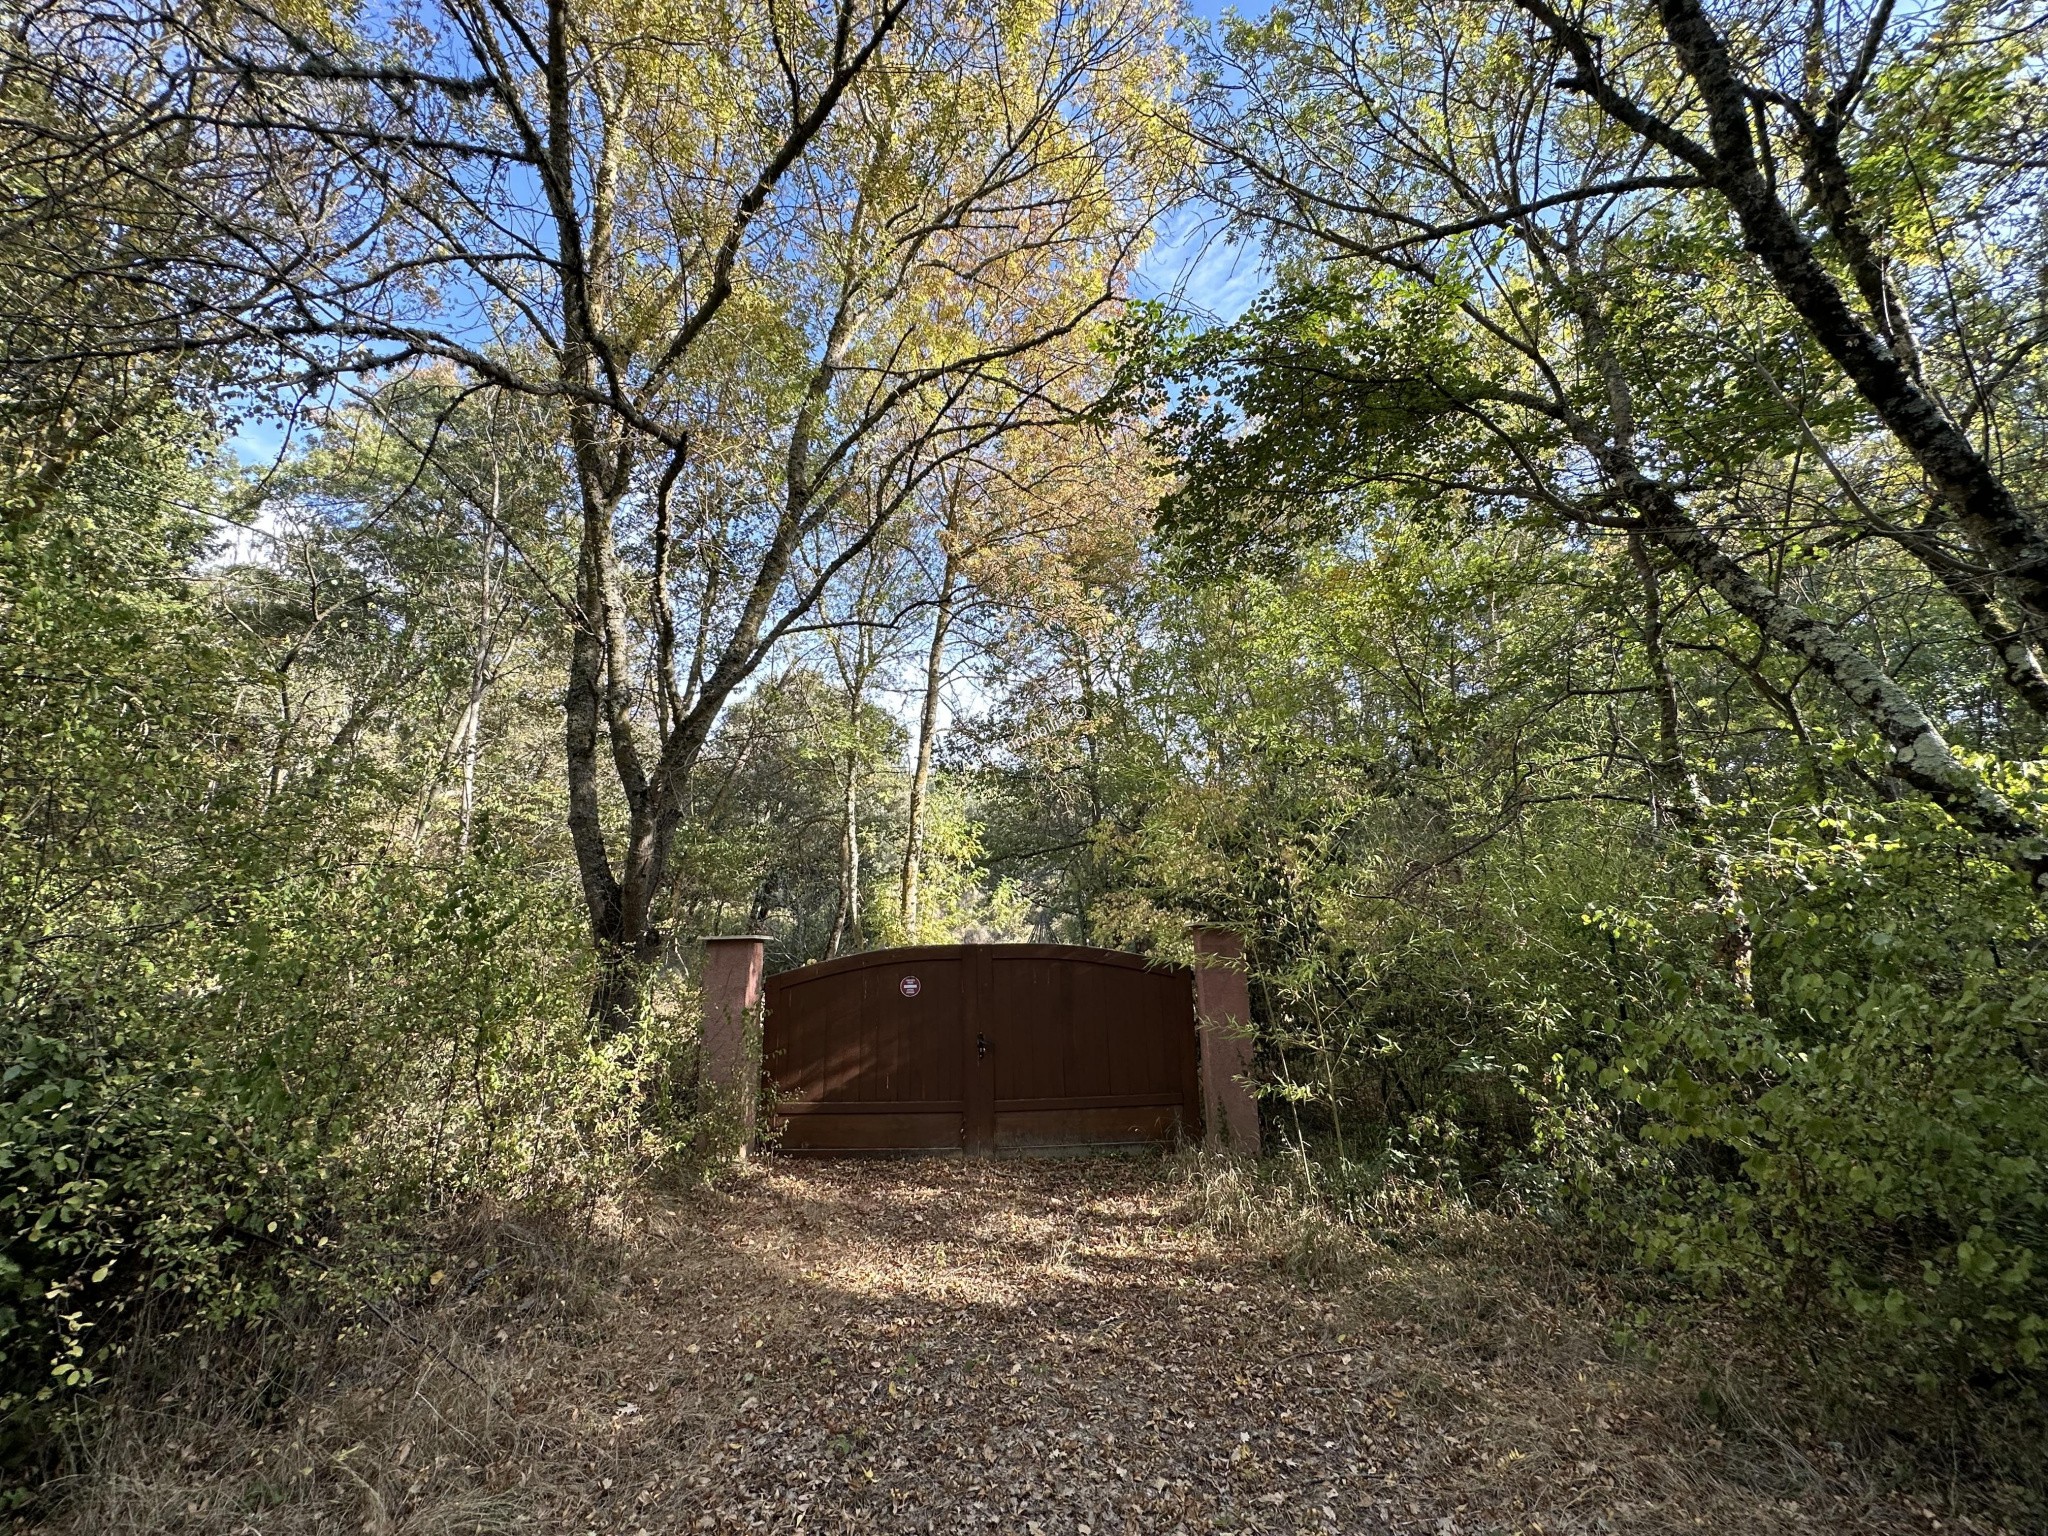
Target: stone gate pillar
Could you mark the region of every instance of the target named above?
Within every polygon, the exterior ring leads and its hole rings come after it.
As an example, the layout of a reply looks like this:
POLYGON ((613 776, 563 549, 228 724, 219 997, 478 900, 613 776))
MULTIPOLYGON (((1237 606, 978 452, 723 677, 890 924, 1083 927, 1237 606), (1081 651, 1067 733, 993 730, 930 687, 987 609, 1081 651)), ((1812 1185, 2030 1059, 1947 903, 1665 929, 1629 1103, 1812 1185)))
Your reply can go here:
POLYGON ((764 970, 764 938, 757 936, 707 938, 701 988, 703 1015, 700 1055, 701 1080, 706 1087, 730 1100, 737 1112, 743 1147, 752 1143, 760 1074, 758 1017, 764 970))
POLYGON ((1233 930, 1204 926, 1194 931, 1196 994, 1206 1146, 1257 1155, 1260 1144, 1257 1104, 1250 1087, 1253 1054, 1248 982, 1242 940, 1233 930))

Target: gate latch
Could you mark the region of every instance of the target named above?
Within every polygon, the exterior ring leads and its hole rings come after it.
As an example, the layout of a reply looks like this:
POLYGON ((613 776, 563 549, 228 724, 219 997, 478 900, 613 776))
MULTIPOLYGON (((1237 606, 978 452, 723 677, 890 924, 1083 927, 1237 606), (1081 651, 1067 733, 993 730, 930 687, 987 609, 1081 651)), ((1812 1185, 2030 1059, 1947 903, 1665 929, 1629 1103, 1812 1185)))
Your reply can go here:
POLYGON ((985 1034, 977 1033, 977 1051, 978 1059, 985 1059, 990 1048, 985 1034))

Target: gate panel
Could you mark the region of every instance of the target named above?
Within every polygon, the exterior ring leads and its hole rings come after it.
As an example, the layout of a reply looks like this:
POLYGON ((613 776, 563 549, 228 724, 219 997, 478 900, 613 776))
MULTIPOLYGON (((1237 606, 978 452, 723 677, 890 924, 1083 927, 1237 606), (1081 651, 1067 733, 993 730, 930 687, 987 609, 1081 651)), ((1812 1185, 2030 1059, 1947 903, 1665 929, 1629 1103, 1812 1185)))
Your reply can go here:
POLYGON ((1018 1150, 1166 1142, 1200 1127, 1191 973, 1149 967, 1135 955, 1065 946, 986 945, 881 950, 768 978, 763 1064, 776 1089, 775 1118, 788 1151, 1018 1150))
POLYGON ((1188 973, 1145 968, 1134 956, 1049 947, 992 951, 989 1029, 994 1065, 993 1144, 997 1151, 1165 1142, 1196 1129, 1195 1029, 1188 973))
POLYGON ((790 1150, 894 1151, 959 1149, 963 1144, 965 1106, 961 1080, 960 1029, 963 961, 955 951, 890 962, 887 955, 864 956, 768 978, 763 1039, 764 1068, 776 1087, 775 1114, 782 1127, 782 1144, 790 1150))

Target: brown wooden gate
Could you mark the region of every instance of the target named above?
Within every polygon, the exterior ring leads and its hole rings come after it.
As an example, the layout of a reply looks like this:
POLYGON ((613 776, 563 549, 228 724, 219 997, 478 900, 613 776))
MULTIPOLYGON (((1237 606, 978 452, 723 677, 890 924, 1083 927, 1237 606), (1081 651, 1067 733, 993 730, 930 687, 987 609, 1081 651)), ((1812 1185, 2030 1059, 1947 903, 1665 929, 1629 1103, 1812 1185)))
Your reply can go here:
POLYGON ((1198 1133, 1200 1124, 1192 976, 1186 969, 1156 967, 1123 952, 1053 945, 957 945, 885 950, 817 964, 767 978, 763 1047, 782 1150, 800 1152, 1001 1151, 1158 1143, 1198 1133))

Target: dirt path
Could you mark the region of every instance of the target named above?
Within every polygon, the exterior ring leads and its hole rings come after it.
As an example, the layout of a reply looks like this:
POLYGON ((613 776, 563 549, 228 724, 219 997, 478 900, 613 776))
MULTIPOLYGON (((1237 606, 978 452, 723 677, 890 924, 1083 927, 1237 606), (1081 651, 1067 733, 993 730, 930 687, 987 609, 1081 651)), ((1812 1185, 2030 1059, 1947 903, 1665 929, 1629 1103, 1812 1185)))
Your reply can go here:
MULTIPOLYGON (((1335 1331, 1306 1293, 1237 1272, 1164 1214, 1150 1180, 1126 1165, 807 1165, 770 1172, 739 1211, 661 1235, 675 1259, 645 1281, 682 1314, 666 1325, 652 1306, 634 1370, 673 1405, 688 1445, 682 1477, 645 1505, 661 1525, 707 1529, 810 1529, 1086 1531, 1324 1527, 1349 1529, 1361 1494, 1384 1498, 1383 1469, 1366 1452, 1367 1419, 1333 1391, 1363 1361, 1313 1354, 1337 1343, 1335 1331), (1269 1378, 1284 1371, 1298 1383, 1283 1419, 1271 1410, 1269 1378), (745 1320, 701 1331, 737 1300, 745 1320)), ((641 1424, 631 1462, 658 1477, 664 1457, 641 1424)))
POLYGON ((300 1532, 434 1533, 997 1532, 1009 1536, 1213 1536, 1217 1533, 1810 1532, 1994 1531, 1876 1491, 1837 1447, 1761 1428, 1740 1413, 1741 1376, 1713 1373, 1720 1340, 1665 1332, 1662 1358, 1631 1331, 1613 1288, 1560 1261, 1538 1228, 1456 1212, 1414 1222, 1393 1246, 1325 1237, 1322 1251, 1276 1232, 1233 1236, 1216 1211, 1267 1209, 1153 1161, 990 1163, 766 1163, 718 1191, 654 1202, 634 1222, 615 1273, 567 1264, 506 1284, 496 1262, 451 1259, 431 1288, 444 1302, 377 1323, 315 1361, 221 1373, 202 1354, 182 1380, 115 1418, 55 1529, 68 1533, 290 1536, 300 1532))
POLYGON ((668 1212, 652 1226, 603 1335, 590 1411, 612 1419, 598 1487, 564 1488, 551 1516, 566 1526, 625 1531, 1001 1531, 1027 1536, 1240 1532, 1930 1529, 1916 1511, 1847 1486, 1822 1448, 1747 1443, 1731 1451, 1652 1372, 1616 1364, 1609 1328, 1559 1271, 1550 1296, 1521 1269, 1496 1267, 1485 1231, 1316 1292, 1280 1269, 1255 1244, 1219 1242, 1153 1164, 771 1164, 729 1197, 668 1212))

